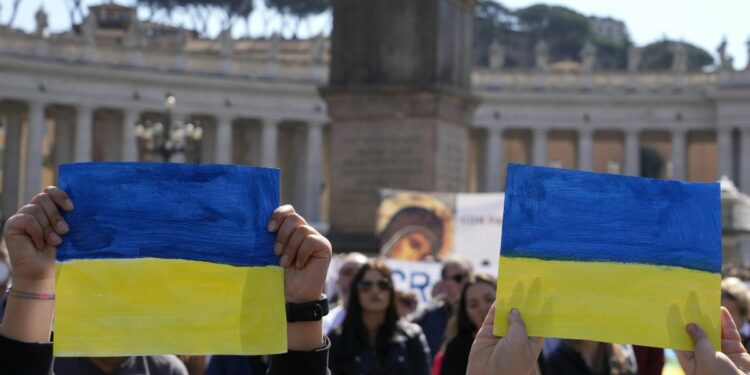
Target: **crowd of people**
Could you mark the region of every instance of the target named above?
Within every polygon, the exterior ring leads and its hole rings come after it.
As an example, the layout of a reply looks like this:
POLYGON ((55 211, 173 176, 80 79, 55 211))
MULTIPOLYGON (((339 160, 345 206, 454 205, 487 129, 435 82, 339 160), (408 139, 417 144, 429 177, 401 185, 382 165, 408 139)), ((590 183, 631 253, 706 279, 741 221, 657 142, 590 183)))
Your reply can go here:
MULTIPOLYGON (((59 212, 76 209, 63 190, 50 186, 20 209, 4 226, 3 242, 7 252, 0 252, 0 263, 12 270, 12 282, 0 271, 0 284, 12 284, 1 297, 0 356, 0 373, 5 374, 109 374, 334 374, 621 374, 660 374, 664 355, 660 349, 578 340, 560 340, 528 337, 521 312, 513 308, 507 317, 508 335, 502 338, 492 335, 497 280, 492 275, 475 274, 468 260, 456 257, 443 260, 440 281, 434 286, 431 301, 418 311, 416 293, 396 289, 391 271, 383 261, 357 253, 343 255, 336 273, 336 303, 322 320, 287 322, 288 353, 268 356, 139 356, 108 358, 52 358, 52 331, 55 291, 55 250, 70 229, 59 212)), ((288 205, 277 208, 269 221, 268 230, 277 233, 276 255, 282 256, 281 266, 285 268, 285 296, 287 303, 298 304, 318 300, 324 288, 333 252, 330 243, 288 205)), ((722 281, 722 348, 713 348, 701 326, 690 324, 685 329, 695 343, 695 351, 677 353, 686 374, 750 374, 750 357, 747 353, 749 302, 748 288, 743 280, 729 276, 722 281)))

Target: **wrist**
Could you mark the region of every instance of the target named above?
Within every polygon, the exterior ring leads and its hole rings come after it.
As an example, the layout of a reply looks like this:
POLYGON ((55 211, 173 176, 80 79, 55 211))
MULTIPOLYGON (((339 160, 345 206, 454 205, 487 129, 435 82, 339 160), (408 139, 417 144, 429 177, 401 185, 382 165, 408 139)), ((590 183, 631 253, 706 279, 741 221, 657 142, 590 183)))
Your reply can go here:
POLYGON ((41 279, 21 279, 13 277, 10 284, 14 290, 32 293, 40 293, 55 294, 55 278, 41 279))
POLYGON ((309 322, 301 322, 287 323, 287 333, 288 349, 295 351, 309 351, 318 349, 325 344, 323 332, 322 321, 311 321, 309 322))

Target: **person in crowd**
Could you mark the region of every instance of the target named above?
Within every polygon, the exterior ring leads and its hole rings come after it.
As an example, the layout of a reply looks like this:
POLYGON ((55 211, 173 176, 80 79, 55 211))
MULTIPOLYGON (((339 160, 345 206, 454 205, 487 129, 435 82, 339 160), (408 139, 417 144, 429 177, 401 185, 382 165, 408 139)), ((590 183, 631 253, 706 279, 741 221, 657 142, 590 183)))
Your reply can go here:
POLYGON ((263 375, 267 373, 268 364, 265 356, 249 356, 227 355, 215 355, 211 356, 206 371, 206 375, 263 375))
POLYGON ((472 276, 473 268, 470 262, 465 258, 457 256, 452 256, 444 260, 441 272, 441 280, 439 289, 442 293, 435 296, 428 306, 422 311, 416 314, 413 321, 421 327, 425 334, 432 354, 434 355, 439 351, 444 339, 446 326, 456 308, 462 290, 465 284, 472 276))
POLYGON ((496 281, 493 277, 483 274, 477 274, 474 279, 469 281, 464 287, 460 297, 457 312, 451 320, 446 330, 446 344, 443 350, 442 359, 438 373, 446 375, 455 374, 465 374, 467 366, 470 350, 476 334, 490 308, 495 301, 496 293, 496 281))
POLYGON ((613 344, 584 340, 562 340, 561 344, 550 355, 547 361, 549 373, 557 375, 607 375, 611 374, 626 375, 634 375, 638 374, 635 356, 630 345, 613 344))
POLYGON ((412 314, 416 312, 418 305, 418 297, 417 293, 413 290, 398 290, 396 293, 397 309, 398 317, 407 319, 412 314))
POLYGON ((333 375, 376 374, 388 375, 393 374, 428 375, 430 367, 430 353, 424 335, 419 326, 399 318, 396 310, 395 291, 390 269, 381 261, 372 260, 363 265, 354 278, 348 304, 348 311, 342 327, 331 334, 331 347, 330 370, 333 375))
POLYGON ((56 358, 54 362, 54 375, 105 375, 109 374, 126 375, 139 375, 143 374, 162 375, 188 375, 187 369, 177 356, 171 355, 153 355, 149 356, 109 357, 68 357, 56 358))
MULTIPOLYGON (((6 222, 3 235, 8 249, 14 274, 12 287, 7 298, 6 312, 0 327, 0 373, 9 375, 18 374, 27 375, 50 374, 52 366, 52 345, 50 341, 55 302, 55 249, 61 242, 61 236, 68 232, 69 228, 60 214, 60 210, 70 211, 74 209, 73 203, 65 192, 55 187, 48 187, 24 206, 6 222)), ((287 303, 299 304, 320 300, 332 252, 330 242, 313 228, 289 205, 276 208, 269 221, 268 230, 277 233, 277 244, 281 245, 276 253, 280 257, 280 265, 284 268, 285 298, 287 303)), ((287 323, 288 353, 271 356, 268 373, 273 374, 327 374, 326 366, 330 344, 323 334, 322 321, 287 323)))
POLYGON ((727 309, 739 328, 741 339, 743 344, 746 349, 750 348, 750 338, 742 328, 747 325, 750 317, 750 290, 744 282, 738 278, 734 277, 725 277, 721 283, 721 305, 727 309))
POLYGON ((353 252, 348 254, 344 257, 341 265, 338 271, 338 276, 336 280, 336 288, 339 295, 339 304, 329 310, 329 314, 323 320, 324 333, 327 334, 332 330, 340 327, 344 320, 353 277, 358 271, 367 261, 367 257, 358 252, 353 252))

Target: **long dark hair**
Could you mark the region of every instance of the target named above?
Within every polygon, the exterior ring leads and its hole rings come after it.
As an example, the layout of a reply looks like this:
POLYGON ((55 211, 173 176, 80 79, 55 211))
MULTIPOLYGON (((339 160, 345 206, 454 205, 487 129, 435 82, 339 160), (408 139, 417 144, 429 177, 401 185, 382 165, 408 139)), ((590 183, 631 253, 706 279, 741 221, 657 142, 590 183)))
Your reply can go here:
POLYGON ((348 303, 346 316, 342 326, 342 334, 343 348, 348 351, 352 351, 363 345, 370 348, 375 354, 381 358, 387 353, 389 343, 396 328, 396 324, 399 318, 396 309, 395 290, 390 269, 381 260, 369 260, 366 264, 362 266, 353 279, 348 303), (379 329, 375 341, 375 348, 370 347, 369 334, 364 324, 363 317, 363 310, 360 301, 360 295, 358 285, 364 277, 365 273, 370 270, 374 270, 378 272, 388 281, 390 294, 387 307, 385 313, 385 319, 383 324, 379 329))
POLYGON ((450 323, 446 333, 446 343, 456 336, 469 335, 473 338, 474 334, 478 331, 479 327, 475 326, 469 317, 467 311, 467 292, 470 287, 477 284, 482 283, 488 284, 495 290, 497 282, 495 278, 486 274, 477 274, 464 286, 462 290, 457 313, 450 323))

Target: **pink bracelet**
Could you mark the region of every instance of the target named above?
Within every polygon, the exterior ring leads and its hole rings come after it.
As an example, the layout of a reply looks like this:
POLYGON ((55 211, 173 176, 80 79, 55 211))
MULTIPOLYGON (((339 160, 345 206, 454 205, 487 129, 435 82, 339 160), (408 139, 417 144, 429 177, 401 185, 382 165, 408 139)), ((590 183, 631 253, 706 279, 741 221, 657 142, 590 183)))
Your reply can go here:
POLYGON ((21 291, 16 290, 9 286, 6 290, 6 294, 9 296, 23 299, 42 300, 55 300, 55 293, 40 293, 21 291))

